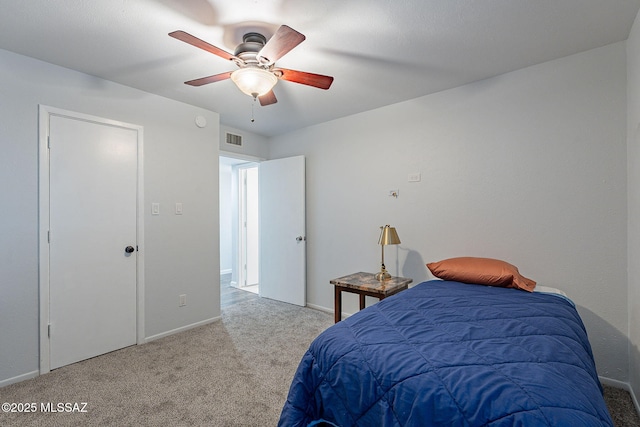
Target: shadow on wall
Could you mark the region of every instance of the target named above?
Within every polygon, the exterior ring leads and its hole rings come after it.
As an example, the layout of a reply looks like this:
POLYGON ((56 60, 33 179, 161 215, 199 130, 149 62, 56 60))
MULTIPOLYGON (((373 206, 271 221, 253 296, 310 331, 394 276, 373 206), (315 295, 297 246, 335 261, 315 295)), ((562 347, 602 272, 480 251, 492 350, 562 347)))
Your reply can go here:
POLYGON ((640 414, 640 404, 638 400, 638 394, 640 390, 631 388, 630 380, 631 374, 629 370, 632 364, 640 359, 640 349, 632 344, 627 336, 586 308, 581 306, 576 306, 585 325, 591 346, 593 350, 598 374, 601 378, 602 383, 614 387, 626 389, 630 392, 636 411, 640 414))
POLYGON ((588 336, 595 358, 598 375, 605 378, 625 383, 629 383, 629 357, 630 341, 626 335, 607 322, 590 310, 582 306, 575 305, 586 328, 588 336))
POLYGON ((413 279, 412 287, 422 282, 431 279, 429 278, 425 262, 420 253, 414 250, 398 247, 399 252, 406 252, 407 254, 401 270, 396 270, 401 272, 402 277, 410 278, 413 279))

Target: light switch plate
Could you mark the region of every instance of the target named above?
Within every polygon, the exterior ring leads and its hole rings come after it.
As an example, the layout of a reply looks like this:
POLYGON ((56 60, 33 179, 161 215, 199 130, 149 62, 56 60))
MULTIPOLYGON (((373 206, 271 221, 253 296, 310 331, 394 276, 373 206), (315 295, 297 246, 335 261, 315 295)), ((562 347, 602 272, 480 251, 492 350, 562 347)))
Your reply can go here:
POLYGON ((158 203, 152 203, 152 207, 151 211, 152 215, 159 215, 160 213, 160 204, 158 203))
POLYGON ((182 215, 183 213, 183 204, 181 203, 176 203, 175 206, 175 214, 178 215, 182 215))

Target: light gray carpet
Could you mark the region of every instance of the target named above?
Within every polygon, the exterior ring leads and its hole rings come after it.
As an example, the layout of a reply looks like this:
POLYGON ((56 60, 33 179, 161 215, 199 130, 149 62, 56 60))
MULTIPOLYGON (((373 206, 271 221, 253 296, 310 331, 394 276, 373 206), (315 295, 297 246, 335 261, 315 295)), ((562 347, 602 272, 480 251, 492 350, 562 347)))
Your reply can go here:
POLYGON ((604 386, 604 396, 615 426, 620 427, 640 427, 640 417, 636 410, 630 395, 627 391, 609 386, 604 386))
POLYGON ((59 413, 13 414, 0 413, 0 425, 5 426, 129 426, 276 426, 290 383, 301 357, 311 341, 323 330, 332 324, 332 314, 254 297, 224 308, 221 321, 145 344, 131 347, 61 368, 39 377, 0 389, 0 402, 88 402, 88 413, 72 414, 59 413))
MULTIPOLYGON (((0 402, 44 402, 61 403, 87 402, 87 413, 56 413, 14 414, 0 413, 0 426, 262 426, 276 426, 290 382, 300 359, 313 338, 333 323, 331 314, 272 301, 243 293, 232 295, 236 303, 231 305, 225 302, 221 321, 143 345, 131 347, 55 370, 49 374, 0 389, 0 402)), ((640 421, 627 392, 607 387, 605 396, 617 426, 640 426, 640 421)))

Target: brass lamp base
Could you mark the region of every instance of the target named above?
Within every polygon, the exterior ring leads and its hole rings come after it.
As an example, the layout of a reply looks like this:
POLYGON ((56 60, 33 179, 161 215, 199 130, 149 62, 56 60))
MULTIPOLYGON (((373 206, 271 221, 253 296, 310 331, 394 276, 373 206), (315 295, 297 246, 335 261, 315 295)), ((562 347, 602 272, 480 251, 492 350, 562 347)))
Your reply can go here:
POLYGON ((383 281, 388 279, 391 278, 391 275, 387 272, 385 267, 383 266, 381 269, 381 271, 375 275, 375 279, 379 281, 383 281))

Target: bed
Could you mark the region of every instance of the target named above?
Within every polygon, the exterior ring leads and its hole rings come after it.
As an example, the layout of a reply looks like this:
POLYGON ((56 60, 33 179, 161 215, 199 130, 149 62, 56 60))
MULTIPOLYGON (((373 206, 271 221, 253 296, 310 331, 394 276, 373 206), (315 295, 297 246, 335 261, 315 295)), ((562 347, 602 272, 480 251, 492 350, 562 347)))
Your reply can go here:
POLYGON ((604 401, 586 331, 573 303, 565 296, 544 292, 525 292, 515 289, 471 284, 444 280, 431 280, 423 283, 379 302, 330 327, 315 339, 299 364, 280 418, 279 426, 457 426, 613 426, 604 401))

